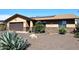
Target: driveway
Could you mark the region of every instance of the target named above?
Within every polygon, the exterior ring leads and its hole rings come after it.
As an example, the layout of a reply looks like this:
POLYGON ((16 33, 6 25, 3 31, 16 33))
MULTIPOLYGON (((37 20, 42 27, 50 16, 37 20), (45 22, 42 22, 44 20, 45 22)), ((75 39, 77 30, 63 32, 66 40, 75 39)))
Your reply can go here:
POLYGON ((27 49, 30 50, 78 50, 79 48, 79 40, 78 42, 79 38, 74 38, 74 34, 67 33, 66 35, 62 35, 55 33, 50 33, 46 34, 46 33, 41 34, 37 34, 35 35, 39 38, 35 39, 29 37, 30 34, 29 33, 27 34, 20 34, 23 38, 27 38, 28 40, 31 44, 31 46, 27 49))

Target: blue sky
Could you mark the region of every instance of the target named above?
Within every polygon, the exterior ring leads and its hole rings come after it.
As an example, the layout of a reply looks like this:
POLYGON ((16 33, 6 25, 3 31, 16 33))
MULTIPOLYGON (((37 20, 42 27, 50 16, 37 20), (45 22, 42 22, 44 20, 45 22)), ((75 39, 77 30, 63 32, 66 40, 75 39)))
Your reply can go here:
POLYGON ((40 16, 49 16, 61 14, 74 14, 79 16, 79 10, 77 9, 0 9, 0 20, 5 19, 8 17, 17 13, 20 14, 31 17, 40 16))

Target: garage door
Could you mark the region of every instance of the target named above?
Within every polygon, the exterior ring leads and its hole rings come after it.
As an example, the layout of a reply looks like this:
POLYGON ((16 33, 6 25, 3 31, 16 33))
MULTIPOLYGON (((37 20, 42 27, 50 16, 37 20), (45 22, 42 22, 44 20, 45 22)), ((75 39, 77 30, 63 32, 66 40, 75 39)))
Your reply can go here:
POLYGON ((9 29, 12 30, 19 31, 23 31, 23 23, 22 22, 19 22, 15 23, 10 23, 9 29))

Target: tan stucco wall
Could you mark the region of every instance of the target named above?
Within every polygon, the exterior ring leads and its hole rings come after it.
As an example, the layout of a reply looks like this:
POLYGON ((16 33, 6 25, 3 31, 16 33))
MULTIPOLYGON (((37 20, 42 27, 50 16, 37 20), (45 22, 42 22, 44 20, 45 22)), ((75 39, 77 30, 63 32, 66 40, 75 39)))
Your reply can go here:
MULTIPOLYGON (((46 24, 46 27, 59 27, 59 25, 57 24, 46 24)), ((75 28, 75 24, 67 24, 66 26, 70 28, 75 28)))
POLYGON ((46 27, 58 27, 58 24, 46 24, 46 27))
POLYGON ((70 28, 75 28, 75 24, 67 24, 67 27, 70 28))
MULTIPOLYGON (((29 26, 26 20, 23 19, 19 17, 15 18, 7 23, 7 29, 9 29, 9 23, 14 22, 23 22, 23 26, 24 28, 29 26)), ((27 29, 22 29, 25 30, 27 29)))
POLYGON ((75 24, 78 24, 79 23, 79 19, 75 19, 75 24))

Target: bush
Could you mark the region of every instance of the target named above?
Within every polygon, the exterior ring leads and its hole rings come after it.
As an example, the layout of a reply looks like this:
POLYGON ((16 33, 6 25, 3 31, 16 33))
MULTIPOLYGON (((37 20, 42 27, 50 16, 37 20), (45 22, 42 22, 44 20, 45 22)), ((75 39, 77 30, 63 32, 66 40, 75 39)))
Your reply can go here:
POLYGON ((35 33, 44 33, 45 31, 45 25, 44 24, 40 22, 36 22, 34 28, 33 29, 35 33))
POLYGON ((78 25, 77 23, 76 28, 74 36, 77 38, 79 38, 79 23, 78 25))
POLYGON ((76 32, 79 32, 79 24, 77 24, 76 27, 76 32))
POLYGON ((60 29, 59 27, 59 34, 65 34, 66 32, 66 28, 65 27, 61 27, 60 29))
POLYGON ((28 40, 25 40, 17 35, 16 33, 12 32, 5 32, 2 36, 1 34, 0 43, 0 49, 3 50, 24 50, 28 48, 30 44, 26 41, 28 40))
POLYGON ((6 25, 2 24, 0 24, 0 31, 6 30, 6 25))
POLYGON ((76 38, 79 38, 79 32, 76 32, 75 35, 76 38))

